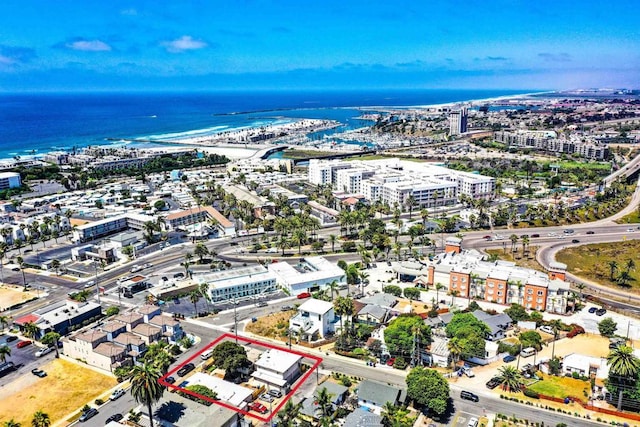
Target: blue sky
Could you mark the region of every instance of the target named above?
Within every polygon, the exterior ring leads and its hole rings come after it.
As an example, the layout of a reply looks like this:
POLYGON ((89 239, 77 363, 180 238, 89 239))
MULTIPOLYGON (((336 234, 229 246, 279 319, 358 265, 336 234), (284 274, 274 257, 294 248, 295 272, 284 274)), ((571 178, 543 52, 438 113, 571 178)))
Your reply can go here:
POLYGON ((432 88, 521 89, 563 89, 593 87, 640 87, 640 25, 636 23, 640 10, 639 0, 601 1, 496 0, 362 1, 355 0, 289 1, 230 0, 226 1, 99 1, 3 0, 0 4, 0 91, 165 90, 180 90, 432 88))

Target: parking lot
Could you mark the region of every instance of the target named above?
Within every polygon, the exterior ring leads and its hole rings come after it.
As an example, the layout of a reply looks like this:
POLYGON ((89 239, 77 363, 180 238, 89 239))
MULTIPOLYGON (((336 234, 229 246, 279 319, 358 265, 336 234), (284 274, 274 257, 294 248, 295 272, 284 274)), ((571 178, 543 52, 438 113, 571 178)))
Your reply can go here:
POLYGON ((478 424, 477 421, 481 416, 477 414, 467 413, 469 412, 459 411, 454 418, 452 425, 456 427, 477 427, 478 424), (476 420, 476 423, 472 422, 472 420, 476 420))
POLYGON ((0 386, 4 386, 19 376, 32 370, 46 363, 50 360, 55 357, 55 352, 51 352, 41 357, 36 357, 35 354, 41 348, 32 343, 19 349, 18 344, 24 339, 6 340, 12 335, 4 334, 0 336, 0 345, 7 345, 11 350, 11 355, 7 357, 6 362, 10 361, 14 363, 17 369, 13 371, 7 371, 5 375, 0 378, 0 386))

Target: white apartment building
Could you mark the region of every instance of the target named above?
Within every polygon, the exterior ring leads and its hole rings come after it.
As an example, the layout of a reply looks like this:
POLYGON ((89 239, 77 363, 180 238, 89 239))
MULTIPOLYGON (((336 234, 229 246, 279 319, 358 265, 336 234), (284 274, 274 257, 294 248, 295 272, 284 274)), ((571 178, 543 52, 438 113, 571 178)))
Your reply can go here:
POLYGON ((286 290, 292 295, 297 295, 304 292, 314 292, 318 290, 326 288, 333 280, 339 284, 345 283, 346 278, 343 270, 322 257, 308 257, 299 260, 296 264, 292 265, 285 262, 272 263, 268 265, 269 272, 273 273, 279 286, 286 290))
POLYGON ((236 269, 226 270, 198 275, 194 275, 193 279, 199 286, 206 283, 209 287, 208 292, 212 302, 220 302, 232 300, 235 298, 240 299, 262 296, 277 291, 276 276, 261 265, 253 265, 236 269))
POLYGON ((276 349, 269 349, 260 355, 255 364, 256 369, 251 375, 255 380, 264 384, 271 389, 278 389, 284 392, 288 392, 289 387, 300 376, 301 372, 302 357, 298 355, 285 351, 276 349))
POLYGON ((21 186, 21 178, 19 173, 15 172, 2 172, 0 175, 0 190, 19 187, 21 186))
POLYGON ((332 185, 333 190, 355 194, 362 194, 368 201, 379 201, 391 205, 395 204, 404 205, 408 197, 412 196, 420 207, 433 207, 454 204, 460 195, 466 195, 474 199, 487 199, 492 198, 495 190, 495 178, 472 173, 457 171, 431 164, 406 161, 395 159, 388 159, 369 161, 318 160, 313 158, 309 163, 308 178, 313 185, 332 185))

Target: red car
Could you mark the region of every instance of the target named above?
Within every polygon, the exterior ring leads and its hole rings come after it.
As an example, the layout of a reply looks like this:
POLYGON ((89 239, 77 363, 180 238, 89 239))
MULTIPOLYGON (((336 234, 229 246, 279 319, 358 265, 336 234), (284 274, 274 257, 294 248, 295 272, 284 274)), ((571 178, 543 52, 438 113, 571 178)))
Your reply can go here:
POLYGON ((393 366, 395 362, 395 358, 389 358, 386 363, 387 366, 393 366))
POLYGON ((299 299, 303 299, 311 297, 311 294, 308 292, 304 292, 297 295, 298 300, 299 299))
POLYGON ((257 402, 254 402, 249 405, 249 409, 260 413, 263 414, 267 413, 268 411, 268 409, 263 405, 257 402))
POLYGON ((32 344, 32 341, 30 340, 25 340, 17 343, 17 348, 22 348, 32 344))

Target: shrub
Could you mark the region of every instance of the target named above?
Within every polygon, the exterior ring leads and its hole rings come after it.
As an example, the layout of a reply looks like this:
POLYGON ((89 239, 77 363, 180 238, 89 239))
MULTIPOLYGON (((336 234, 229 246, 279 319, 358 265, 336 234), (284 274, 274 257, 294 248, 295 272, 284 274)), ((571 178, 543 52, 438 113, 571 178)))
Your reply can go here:
POLYGON ((402 357, 397 357, 393 365, 394 368, 402 370, 406 368, 408 364, 407 363, 402 357))
POLYGON ((340 380, 343 386, 348 387, 349 387, 352 385, 352 381, 351 380, 348 376, 344 375, 345 376, 342 376, 340 380))
POLYGON ((523 393, 525 396, 538 399, 539 397, 539 393, 538 393, 533 390, 528 389, 524 389, 523 393))
POLYGON ((94 402, 97 406, 101 406, 104 402, 104 400, 99 398, 94 401, 94 402))

